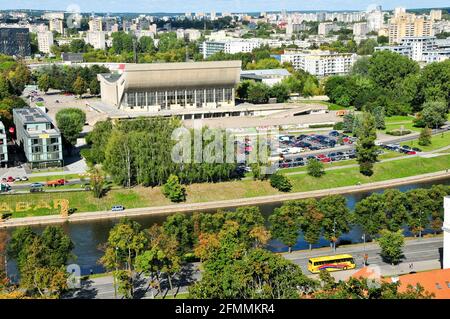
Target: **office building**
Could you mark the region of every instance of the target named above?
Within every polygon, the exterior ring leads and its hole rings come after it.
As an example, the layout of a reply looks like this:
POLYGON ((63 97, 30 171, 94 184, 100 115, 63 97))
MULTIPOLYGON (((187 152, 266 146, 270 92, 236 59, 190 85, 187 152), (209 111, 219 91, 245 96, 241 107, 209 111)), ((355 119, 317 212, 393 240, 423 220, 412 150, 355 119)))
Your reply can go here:
POLYGON ((318 76, 343 75, 348 73, 353 65, 357 58, 357 55, 353 53, 341 53, 318 50, 302 51, 298 52, 286 50, 285 54, 281 55, 281 63, 287 62, 292 63, 293 67, 297 70, 301 69, 313 75, 318 76))
POLYGON ((100 81, 102 102, 119 109, 129 111, 142 111, 151 112, 205 109, 214 109, 224 107, 231 107, 235 105, 234 93, 235 87, 239 82, 241 67, 241 61, 218 61, 216 62, 155 63, 149 64, 126 64, 122 74, 98 74, 98 80, 100 81))
POLYGON ((40 52, 45 53, 47 54, 51 52, 51 48, 54 42, 53 32, 49 31, 44 31, 46 32, 38 32, 37 34, 38 48, 40 52))
POLYGON ((29 36, 29 29, 25 28, 0 28, 0 53, 7 55, 14 56, 24 57, 31 56, 31 48, 29 36))
POLYGON ((290 73, 285 69, 265 69, 261 70, 241 70, 241 80, 253 80, 257 82, 261 82, 269 86, 272 86, 279 83, 284 79, 290 76, 290 73))
POLYGON ((6 130, 4 125, 3 122, 0 121, 0 163, 2 166, 6 163, 8 162, 8 156, 7 141, 6 130))
POLYGON ((16 142, 23 150, 27 159, 30 164, 31 168, 42 168, 62 165, 63 161, 62 138, 60 132, 47 115, 38 108, 19 108, 13 110, 13 118, 16 129, 16 142))

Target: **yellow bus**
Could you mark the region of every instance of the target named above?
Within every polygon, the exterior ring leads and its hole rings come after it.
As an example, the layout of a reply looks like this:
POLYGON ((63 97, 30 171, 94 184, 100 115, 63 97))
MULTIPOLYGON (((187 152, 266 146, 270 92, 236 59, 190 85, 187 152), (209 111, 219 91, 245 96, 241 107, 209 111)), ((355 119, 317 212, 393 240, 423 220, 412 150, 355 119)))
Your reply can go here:
POLYGON ((330 271, 335 271, 353 269, 357 267, 351 254, 340 254, 342 255, 327 256, 310 258, 308 264, 308 270, 312 273, 318 273, 322 270, 330 271))

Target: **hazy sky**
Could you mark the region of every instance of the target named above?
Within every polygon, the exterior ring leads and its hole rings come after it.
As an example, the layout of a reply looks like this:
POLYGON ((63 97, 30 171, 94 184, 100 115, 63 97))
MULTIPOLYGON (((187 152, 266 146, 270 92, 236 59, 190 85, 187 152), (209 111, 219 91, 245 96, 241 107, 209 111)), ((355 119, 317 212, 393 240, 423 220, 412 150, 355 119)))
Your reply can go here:
POLYGON ((100 0, 0 0, 0 9, 32 9, 65 10, 70 6, 78 6, 82 12, 192 12, 204 11, 208 12, 212 10, 219 12, 226 11, 230 12, 269 11, 278 11, 282 9, 293 10, 363 10, 372 5, 377 4, 381 5, 386 9, 391 9, 397 6, 402 6, 407 8, 440 7, 445 7, 450 6, 449 0, 380 0, 376 1, 366 0, 100 0))

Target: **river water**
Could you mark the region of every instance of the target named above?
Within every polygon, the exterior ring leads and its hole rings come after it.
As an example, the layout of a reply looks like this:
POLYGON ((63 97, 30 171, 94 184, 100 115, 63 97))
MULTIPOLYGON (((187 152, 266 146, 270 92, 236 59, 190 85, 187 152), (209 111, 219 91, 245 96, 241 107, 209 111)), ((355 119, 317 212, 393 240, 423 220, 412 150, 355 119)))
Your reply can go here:
MULTIPOLYGON (((118 218, 113 220, 104 220, 85 222, 67 223, 62 225, 63 229, 71 238, 75 246, 74 253, 78 258, 73 262, 80 266, 83 275, 92 273, 100 273, 105 270, 97 263, 98 259, 102 256, 102 252, 98 247, 107 241, 109 230, 118 222, 118 218)), ((338 244, 362 242, 362 233, 360 228, 356 226, 352 228, 350 232, 342 235, 339 239, 338 244)), ((159 224, 163 223, 168 215, 160 214, 160 215, 137 217, 132 219, 138 222, 144 227, 147 228, 154 224, 159 224)), ((441 184, 450 185, 450 179, 428 183, 418 183, 396 187, 398 190, 405 191, 416 188, 426 188, 430 187, 434 184, 441 184)), ((349 209, 353 210, 357 202, 374 192, 363 192, 347 195, 345 195, 349 209)), ((268 249, 275 252, 282 252, 287 251, 287 246, 276 240, 271 240, 268 246, 268 249)), ((273 211, 277 207, 281 206, 281 203, 259 205, 262 213, 266 219, 273 211)), ((309 244, 305 242, 301 233, 293 250, 309 249, 309 244)), ((313 245, 313 248, 326 247, 330 245, 329 241, 322 237, 317 243, 313 245)), ((10 276, 16 274, 16 268, 14 262, 10 261, 8 264, 8 272, 10 276)), ((37 226, 32 228, 39 233, 45 227, 37 226)), ((12 233, 12 229, 0 230, 0 232, 5 231, 12 233)), ((412 235, 405 231, 405 235, 412 235)), ((376 192, 383 192, 383 190, 377 190, 376 192)))

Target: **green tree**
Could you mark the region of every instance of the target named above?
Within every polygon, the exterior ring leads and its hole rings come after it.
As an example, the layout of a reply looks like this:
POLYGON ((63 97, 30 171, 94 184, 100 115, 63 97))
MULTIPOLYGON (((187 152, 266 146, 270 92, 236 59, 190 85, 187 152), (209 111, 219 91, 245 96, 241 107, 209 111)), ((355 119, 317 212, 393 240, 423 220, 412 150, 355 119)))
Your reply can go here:
POLYGON ((321 199, 318 203, 318 208, 324 216, 322 220, 323 234, 325 238, 330 241, 335 251, 336 249, 336 243, 339 238, 342 234, 350 231, 351 215, 348 209, 345 197, 341 195, 331 195, 321 199))
POLYGON ((186 200, 186 191, 185 187, 180 184, 178 176, 174 175, 170 175, 167 181, 164 185, 162 190, 163 194, 173 202, 181 202, 186 200))
POLYGON ((252 82, 249 87, 248 90, 248 101, 254 104, 263 104, 268 102, 269 96, 269 92, 270 88, 267 85, 260 82, 252 82))
POLYGON ((357 131, 357 135, 358 139, 356 147, 357 155, 357 160, 360 166, 360 171, 362 175, 371 176, 373 173, 373 166, 377 159, 377 146, 375 145, 376 135, 375 119, 372 115, 368 113, 364 113, 361 128, 357 131))
POLYGON ((318 206, 317 200, 313 199, 306 199, 308 200, 301 201, 299 205, 303 205, 301 214, 300 219, 300 225, 305 241, 308 242, 310 251, 312 249, 312 245, 317 242, 320 238, 321 233, 322 229, 322 222, 324 218, 324 214, 320 210, 318 206))
POLYGON ((300 216, 299 209, 294 206, 293 204, 288 202, 279 208, 275 208, 274 213, 269 216, 270 230, 273 237, 280 240, 284 244, 288 247, 289 254, 292 250, 292 246, 296 244, 300 229, 300 222, 299 218, 300 216))
POLYGON ((373 115, 374 116, 376 129, 380 130, 384 130, 386 128, 385 123, 385 112, 383 107, 381 106, 376 106, 371 111, 373 115))
POLYGON ((354 214, 354 222, 361 227, 364 233, 364 237, 367 234, 371 236, 377 235, 383 228, 386 223, 386 216, 384 212, 383 206, 384 202, 383 197, 381 194, 374 193, 358 202, 355 207, 354 214))
POLYGON ((281 103, 285 102, 289 99, 289 95, 290 93, 288 88, 285 84, 281 83, 277 83, 279 84, 276 84, 270 88, 269 93, 270 97, 275 98, 276 98, 277 102, 277 103, 281 103))
POLYGON ((418 144, 422 146, 426 146, 431 145, 432 141, 431 143, 432 132, 430 128, 426 127, 425 127, 421 130, 420 134, 418 144))
POLYGON ((324 175, 325 174, 324 165, 324 164, 316 159, 310 159, 309 161, 308 159, 307 170, 308 174, 311 176, 318 178, 324 175))
POLYGON ((86 93, 87 89, 87 85, 85 80, 82 77, 78 76, 72 86, 72 88, 73 92, 79 96, 81 98, 84 93, 86 93))
POLYGON ((38 88, 45 93, 47 93, 50 88, 51 84, 49 75, 45 73, 41 75, 40 75, 38 79, 38 88))
POLYGON ((102 198, 105 194, 106 190, 106 183, 104 174, 101 169, 98 165, 94 165, 89 171, 90 185, 92 189, 92 192, 95 198, 102 198))
POLYGON ((424 103, 423 108, 421 112, 422 120, 423 124, 431 128, 438 128, 445 124, 447 120, 448 112, 448 106, 442 101, 432 101, 424 103))
POLYGON ((134 284, 136 277, 136 272, 135 265, 136 257, 143 253, 147 245, 148 240, 141 228, 140 224, 131 220, 124 218, 110 230, 107 243, 105 245, 105 250, 104 254, 99 261, 107 270, 113 272, 115 286, 118 282, 122 295, 126 298, 132 298, 134 295, 134 284))
POLYGON ((100 84, 98 80, 96 79, 92 79, 89 84, 89 88, 90 94, 95 95, 99 95, 100 93, 100 84))
POLYGON ((178 213, 168 217, 163 225, 163 229, 165 233, 170 236, 174 236, 177 241, 179 245, 178 250, 179 255, 182 256, 191 250, 193 246, 193 223, 191 219, 184 214, 178 213))
POLYGON ((284 175, 277 173, 276 174, 272 174, 270 177, 270 182, 271 186, 277 189, 282 192, 288 192, 292 189, 292 185, 289 179, 284 175))
POLYGON ((382 230, 381 235, 377 240, 380 246, 381 250, 381 255, 384 260, 394 265, 399 263, 403 257, 403 253, 402 248, 404 245, 404 238, 403 231, 399 230, 395 232, 392 232, 388 230, 382 230))
POLYGON ((82 110, 75 108, 66 108, 58 111, 56 115, 56 119, 57 125, 61 132, 65 140, 73 147, 76 143, 77 139, 82 131, 84 125, 86 121, 86 114, 82 110))

